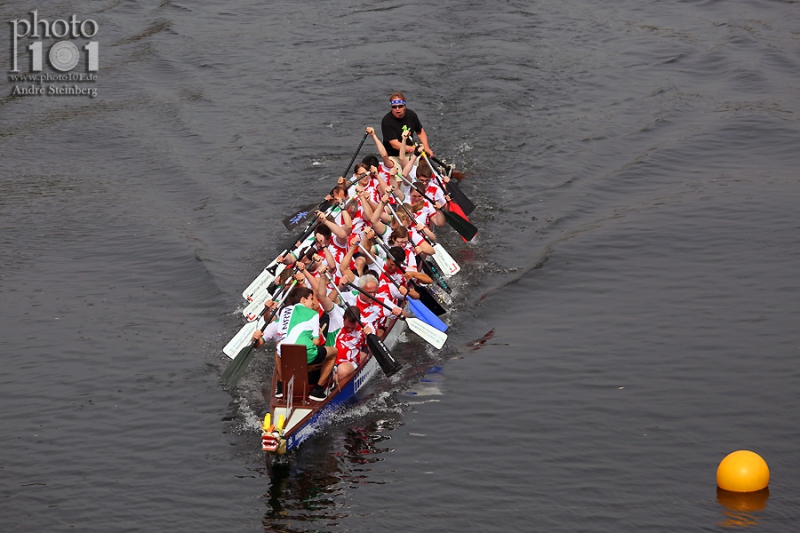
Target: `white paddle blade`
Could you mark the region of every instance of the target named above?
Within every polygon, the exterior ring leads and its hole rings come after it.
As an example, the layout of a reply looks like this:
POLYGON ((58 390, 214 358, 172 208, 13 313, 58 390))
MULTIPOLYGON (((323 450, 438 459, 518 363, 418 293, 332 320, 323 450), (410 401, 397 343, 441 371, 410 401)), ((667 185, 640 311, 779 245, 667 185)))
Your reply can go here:
POLYGON ((435 243, 433 247, 435 252, 433 258, 446 278, 452 276, 460 271, 460 267, 457 263, 444 248, 441 244, 435 243))
POLYGON ((406 323, 411 330, 437 349, 441 349, 446 341, 447 339, 447 334, 416 318, 411 317, 406 319, 406 323))
MULTIPOLYGON (((265 268, 259 276, 255 278, 242 294, 246 301, 251 301, 254 294, 262 290, 266 292, 266 288, 276 279, 276 276, 272 274, 265 268)), ((277 270, 275 274, 279 273, 277 270)), ((279 265, 279 267, 283 265, 279 265)))
POLYGON ((240 330, 228 343, 223 349, 223 352, 232 359, 246 346, 247 346, 252 339, 253 334, 257 328, 257 322, 251 322, 244 325, 240 330))
POLYGON ((253 295, 250 304, 245 307, 243 311, 244 316, 249 323, 257 319, 264 310, 264 304, 271 296, 266 286, 263 289, 253 295))

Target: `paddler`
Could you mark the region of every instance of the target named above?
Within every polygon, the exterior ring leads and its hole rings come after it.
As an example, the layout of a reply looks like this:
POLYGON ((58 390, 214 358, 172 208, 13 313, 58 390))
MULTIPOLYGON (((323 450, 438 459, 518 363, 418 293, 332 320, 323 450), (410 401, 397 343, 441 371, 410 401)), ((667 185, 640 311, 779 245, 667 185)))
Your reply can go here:
POLYGON ((432 204, 425 199, 422 193, 422 187, 419 184, 410 190, 409 198, 410 203, 406 206, 413 215, 415 224, 420 224, 432 228, 434 225, 439 226, 443 226, 446 222, 445 218, 441 211, 443 205, 438 202, 432 204))
POLYGON ((336 341, 337 354, 336 363, 336 378, 341 381, 354 372, 363 357, 363 352, 366 346, 366 335, 372 334, 372 329, 367 324, 362 331, 359 321, 361 318, 361 313, 357 307, 350 307, 344 312, 343 321, 343 326, 338 335, 336 341))
MULTIPOLYGON (((256 329, 252 337, 255 343, 254 348, 260 348, 269 340, 280 342, 282 333, 280 325, 280 321, 283 314, 287 309, 298 303, 298 294, 290 291, 285 300, 282 307, 271 323, 266 326, 263 332, 259 329, 256 329)), ((277 374, 277 381, 275 393, 276 398, 283 398, 283 387, 281 375, 280 353, 276 349, 274 358, 275 360, 275 370, 277 374)), ((291 271, 287 269, 280 275, 280 285, 285 286, 288 281, 289 277, 293 277, 298 283, 304 281, 304 274, 300 272, 296 272, 293 276, 286 276, 291 271)), ((278 304, 273 299, 268 299, 265 303, 266 308, 275 309, 278 304)), ((266 398, 268 393, 262 387, 262 392, 266 398)))
MULTIPOLYGON (((383 326, 389 313, 384 307, 360 293, 343 292, 347 304, 357 307, 360 311, 362 320, 365 324, 370 326, 380 337, 383 332, 383 326)), ((342 277, 347 281, 354 281, 365 292, 375 297, 379 287, 378 275, 367 274, 362 276, 357 276, 344 261, 339 265, 342 272, 342 277)), ((360 240, 360 236, 352 236, 349 253, 352 254, 354 250, 358 248, 360 240)), ((394 306, 390 313, 396 316, 405 315, 401 307, 394 306)))
MULTIPOLYGON (((380 162, 376 156, 365 156, 364 163, 370 165, 370 172, 378 178, 376 187, 372 195, 372 201, 376 204, 379 202, 380 196, 384 194, 387 188, 392 186, 392 177, 396 180, 398 186, 402 183, 402 179, 396 175, 403 174, 407 179, 413 171, 414 162, 416 158, 413 155, 411 159, 405 158, 404 150, 401 145, 401 156, 390 156, 382 142, 377 137, 374 128, 370 127, 366 127, 366 133, 372 137, 380 156, 380 162)), ((401 201, 404 197, 402 191, 398 191, 401 201)), ((404 140, 406 135, 404 132, 404 140)))
POLYGON ((293 288, 289 298, 299 299, 298 303, 284 309, 281 313, 279 323, 279 333, 280 339, 277 349, 280 354, 281 345, 285 343, 305 345, 307 353, 307 361, 309 365, 321 364, 320 378, 309 394, 310 399, 316 401, 323 401, 327 396, 327 384, 331 375, 337 352, 335 346, 325 346, 327 340, 326 333, 320 328, 320 304, 314 291, 306 287, 300 286, 293 288))

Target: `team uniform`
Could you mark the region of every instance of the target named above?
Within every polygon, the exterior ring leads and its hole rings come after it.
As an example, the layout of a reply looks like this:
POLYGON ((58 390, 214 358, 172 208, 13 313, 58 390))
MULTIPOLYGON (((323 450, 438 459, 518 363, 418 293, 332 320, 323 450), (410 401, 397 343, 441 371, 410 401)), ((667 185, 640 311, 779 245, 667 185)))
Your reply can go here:
POLYGON ((402 287, 407 287, 407 281, 399 270, 392 274, 391 274, 384 270, 381 274, 379 280, 379 285, 376 297, 380 299, 389 306, 396 306, 403 297, 396 285, 392 281, 392 280, 402 287))
MULTIPOLYGON (((438 184, 433 177, 432 177, 423 193, 434 200, 434 202, 438 202, 441 206, 445 206, 447 203, 443 189, 438 184)), ((416 174, 417 166, 414 166, 409 175, 409 179, 412 183, 417 181, 417 176, 416 174)), ((405 184, 403 191, 406 197, 410 196, 412 185, 405 184)))
POLYGON ((336 338, 337 357, 336 361, 336 365, 348 362, 357 367, 359 365, 361 352, 366 343, 366 338, 359 324, 351 331, 342 328, 336 338))
POLYGON ((328 328, 326 332, 326 346, 336 346, 337 338, 338 334, 342 331, 344 324, 344 309, 338 305, 334 305, 332 309, 327 312, 328 318, 328 328))
POLYGON ((411 246, 412 244, 412 252, 414 247, 419 246, 426 241, 421 232, 416 229, 417 228, 413 226, 407 229, 409 235, 409 239, 411 246))
POLYGON ((320 363, 324 356, 324 352, 320 359, 319 347, 314 344, 314 339, 319 338, 320 326, 320 316, 317 310, 311 309, 302 304, 298 303, 283 310, 280 317, 278 334, 280 338, 277 347, 280 356, 281 347, 284 343, 305 345, 307 352, 307 363, 312 364, 320 363))
POLYGON ((438 202, 440 206, 445 206, 447 203, 444 192, 441 187, 440 187, 431 180, 428 185, 424 192, 428 196, 432 198, 434 202, 438 202))
POLYGON ((426 226, 430 226, 431 218, 436 215, 436 210, 433 205, 429 202, 423 198, 422 202, 422 206, 418 210, 413 213, 415 223, 422 224, 426 226))
POLYGON ((385 308, 378 303, 371 300, 365 302, 362 298, 351 292, 347 292, 342 294, 346 302, 351 306, 357 307, 361 313, 361 320, 363 324, 368 325, 375 331, 382 327, 386 317, 385 308))
MULTIPOLYGON (((379 188, 379 184, 385 188, 392 185, 392 175, 396 174, 397 170, 394 168, 387 168, 382 161, 379 166, 377 178, 373 177, 370 183, 370 187, 367 189, 370 194, 370 199, 375 205, 380 203, 382 194, 379 188)), ((396 203, 394 197, 390 197, 389 202, 391 205, 396 203)))

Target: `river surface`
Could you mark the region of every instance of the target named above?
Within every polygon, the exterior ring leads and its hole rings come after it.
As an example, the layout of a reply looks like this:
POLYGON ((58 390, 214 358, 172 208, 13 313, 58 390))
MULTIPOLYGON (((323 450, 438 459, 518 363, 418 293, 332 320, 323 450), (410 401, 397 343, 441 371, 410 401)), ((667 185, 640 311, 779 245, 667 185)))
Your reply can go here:
MULTIPOLYGON (((0 97, 0 530, 29 532, 516 531, 568 532, 796 531, 800 513, 800 19, 796 1, 453 1, 431 2, 71 1, 0 3, 9 53, 14 19, 95 20, 97 35, 72 42, 99 42, 98 80, 64 84, 96 89, 96 95, 15 95, 16 87, 44 87, 9 77, 30 73, 33 37, 19 38, 19 72, 7 74, 0 97), (461 187, 478 206, 472 217, 481 234, 467 245, 447 226, 437 235, 459 263, 447 346, 435 353, 411 333, 394 353, 406 366, 392 379, 376 378, 366 401, 340 415, 326 433, 308 442, 270 477, 260 448, 258 422, 266 407, 258 387, 272 366, 263 351, 235 391, 224 390, 218 378, 228 361, 220 350, 241 325, 242 291, 290 238, 280 220, 323 195, 344 170, 367 125, 378 127, 392 91, 402 90, 421 118, 436 155, 455 162, 466 175, 461 187), (770 498, 734 503, 716 493, 715 469, 727 454, 740 448, 758 452, 771 467, 770 498)), ((40 37, 45 56, 57 39, 40 37)))

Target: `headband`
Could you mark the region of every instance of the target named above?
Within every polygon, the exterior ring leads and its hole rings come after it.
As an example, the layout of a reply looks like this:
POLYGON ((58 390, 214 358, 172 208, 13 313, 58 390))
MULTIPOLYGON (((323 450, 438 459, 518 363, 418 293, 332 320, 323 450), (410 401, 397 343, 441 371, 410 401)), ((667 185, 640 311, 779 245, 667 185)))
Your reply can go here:
POLYGON ((406 105, 406 101, 401 99, 397 99, 395 100, 391 100, 390 103, 392 105, 406 105))

